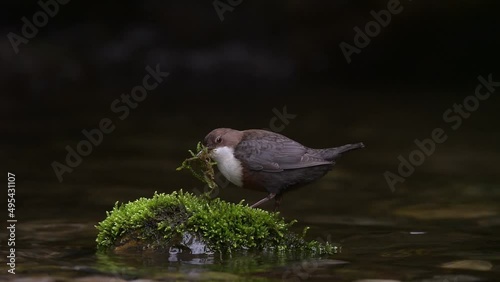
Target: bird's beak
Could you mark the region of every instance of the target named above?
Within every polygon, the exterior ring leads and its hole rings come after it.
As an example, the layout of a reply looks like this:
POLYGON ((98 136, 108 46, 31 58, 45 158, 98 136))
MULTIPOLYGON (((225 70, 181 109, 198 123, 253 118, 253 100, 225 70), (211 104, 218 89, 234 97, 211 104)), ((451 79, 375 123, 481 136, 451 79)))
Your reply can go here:
MULTIPOLYGON (((209 155, 211 153, 214 148, 210 147, 207 147, 209 155)), ((196 157, 198 157, 202 154, 203 150, 199 152, 196 154, 196 157)))

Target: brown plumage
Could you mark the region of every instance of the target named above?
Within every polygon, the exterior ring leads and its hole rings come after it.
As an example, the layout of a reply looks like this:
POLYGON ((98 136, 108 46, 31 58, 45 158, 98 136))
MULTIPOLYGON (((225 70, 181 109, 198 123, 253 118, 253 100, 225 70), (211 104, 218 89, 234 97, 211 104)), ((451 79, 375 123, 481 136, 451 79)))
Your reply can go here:
POLYGON ((268 192, 268 196, 253 205, 255 207, 275 197, 275 210, 279 207, 282 195, 287 191, 303 186, 320 178, 330 171, 335 164, 335 160, 346 152, 364 147, 363 143, 350 144, 334 148, 320 149, 309 148, 291 139, 280 134, 264 130, 255 129, 240 131, 228 128, 219 128, 210 132, 204 139, 204 145, 208 147, 221 172, 229 181, 238 186, 245 188, 268 192))

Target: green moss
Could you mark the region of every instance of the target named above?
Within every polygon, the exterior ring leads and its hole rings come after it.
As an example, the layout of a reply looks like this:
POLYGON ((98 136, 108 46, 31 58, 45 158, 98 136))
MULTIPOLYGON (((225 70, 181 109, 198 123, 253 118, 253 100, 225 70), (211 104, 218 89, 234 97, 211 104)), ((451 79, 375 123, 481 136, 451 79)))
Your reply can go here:
POLYGON ((226 202, 219 199, 210 200, 180 191, 169 194, 156 194, 151 198, 142 198, 126 204, 116 204, 112 212, 107 212, 107 218, 96 226, 99 231, 97 241, 99 250, 119 250, 132 247, 143 249, 169 249, 174 248, 189 249, 193 252, 198 252, 200 245, 204 252, 212 252, 227 253, 243 250, 273 252, 297 251, 318 254, 326 253, 330 254, 335 252, 337 248, 328 243, 322 244, 316 241, 306 242, 303 238, 305 234, 298 235, 290 231, 293 221, 288 223, 277 213, 272 213, 259 209, 254 209, 242 204, 235 204, 226 202))
POLYGON ((233 204, 217 199, 210 199, 212 190, 218 188, 215 181, 213 167, 216 163, 211 159, 207 148, 198 142, 196 153, 189 151, 191 157, 185 160, 177 170, 187 169, 198 179, 208 185, 212 189, 200 197, 189 193, 177 192, 170 194, 155 194, 151 199, 143 198, 124 204, 116 203, 113 211, 107 213, 107 218, 96 226, 99 231, 97 241, 99 250, 107 250, 112 249, 119 251, 130 248, 147 250, 164 249, 171 251, 181 251, 185 249, 194 254, 217 252, 222 253, 230 253, 234 251, 253 250, 263 252, 283 252, 298 251, 302 254, 309 253, 334 253, 337 248, 328 243, 322 244, 316 241, 306 242, 304 239, 306 228, 301 236, 289 231, 294 221, 288 223, 277 213, 272 213, 259 209, 254 209, 242 204, 233 204))

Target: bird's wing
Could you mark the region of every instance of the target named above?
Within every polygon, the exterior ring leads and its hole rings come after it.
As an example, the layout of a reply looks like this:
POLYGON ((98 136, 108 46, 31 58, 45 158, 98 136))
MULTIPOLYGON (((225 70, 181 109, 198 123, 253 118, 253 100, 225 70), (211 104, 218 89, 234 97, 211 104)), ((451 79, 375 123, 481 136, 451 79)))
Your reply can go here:
POLYGON ((259 130, 254 130, 253 134, 249 134, 236 146, 235 155, 238 159, 244 159, 248 169, 257 171, 276 172, 280 172, 287 169, 295 169, 321 165, 333 164, 333 162, 326 161, 323 159, 310 153, 310 149, 291 139, 279 134, 269 134, 269 131, 264 133, 259 130))

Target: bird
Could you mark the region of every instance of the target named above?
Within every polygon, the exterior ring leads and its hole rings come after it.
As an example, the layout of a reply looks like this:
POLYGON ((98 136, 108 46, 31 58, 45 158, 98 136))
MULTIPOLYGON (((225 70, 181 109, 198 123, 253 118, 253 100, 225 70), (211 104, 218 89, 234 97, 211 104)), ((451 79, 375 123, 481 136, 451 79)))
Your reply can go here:
POLYGON ((275 132, 259 129, 237 130, 229 128, 217 128, 208 133, 202 143, 208 149, 209 155, 217 164, 218 169, 224 176, 228 180, 236 186, 269 193, 266 197, 250 206, 254 208, 272 199, 275 199, 274 211, 278 210, 284 193, 306 185, 322 177, 333 168, 337 159, 344 153, 365 147, 362 142, 324 149, 313 149, 305 146, 281 134, 275 132))

